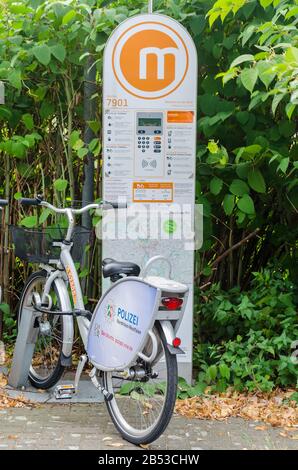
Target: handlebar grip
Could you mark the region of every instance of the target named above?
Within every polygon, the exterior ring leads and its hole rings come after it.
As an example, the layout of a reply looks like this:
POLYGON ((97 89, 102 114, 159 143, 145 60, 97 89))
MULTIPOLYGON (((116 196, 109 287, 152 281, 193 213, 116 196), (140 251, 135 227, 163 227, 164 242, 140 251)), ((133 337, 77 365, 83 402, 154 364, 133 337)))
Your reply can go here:
POLYGON ((8 200, 2 199, 0 199, 0 206, 3 207, 7 206, 8 204, 8 200))
POLYGON ((43 200, 38 197, 34 198, 22 198, 18 199, 18 201, 21 205, 30 206, 37 206, 41 204, 42 201, 43 200))
POLYGON ((116 202, 104 201, 103 207, 106 208, 105 206, 110 206, 115 209, 127 208, 127 203, 125 202, 119 202, 121 203, 116 202))

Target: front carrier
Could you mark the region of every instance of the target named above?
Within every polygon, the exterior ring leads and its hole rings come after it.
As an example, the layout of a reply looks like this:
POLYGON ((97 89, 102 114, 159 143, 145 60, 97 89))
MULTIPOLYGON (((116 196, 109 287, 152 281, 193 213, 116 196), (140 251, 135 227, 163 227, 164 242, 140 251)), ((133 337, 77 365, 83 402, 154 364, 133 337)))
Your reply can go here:
MULTIPOLYGON (((158 276, 135 277, 131 276, 119 280, 108 289, 98 304, 93 315, 89 331, 87 349, 90 362, 97 368, 104 371, 123 370, 129 367, 139 357, 148 362, 155 360, 158 353, 154 346, 154 335, 152 331, 153 325, 157 321, 170 323, 175 334, 180 324, 187 303, 188 287, 178 282, 158 276), (150 357, 146 356, 142 351, 147 350, 148 341, 152 343, 150 357)), ((169 348, 174 347, 168 343, 169 348)))

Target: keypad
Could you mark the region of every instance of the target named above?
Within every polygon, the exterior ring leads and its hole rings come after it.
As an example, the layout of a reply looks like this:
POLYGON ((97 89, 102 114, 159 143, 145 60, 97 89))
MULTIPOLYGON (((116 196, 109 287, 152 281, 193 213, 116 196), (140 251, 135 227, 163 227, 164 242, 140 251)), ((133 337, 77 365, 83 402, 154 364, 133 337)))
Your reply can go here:
MULTIPOLYGON (((137 147, 141 152, 146 154, 146 156, 151 154, 157 154, 161 153, 162 149, 161 138, 159 135, 158 137, 154 135, 150 136, 142 135, 143 136, 138 135, 137 142, 137 147)), ((139 130, 138 133, 142 133, 139 130)))

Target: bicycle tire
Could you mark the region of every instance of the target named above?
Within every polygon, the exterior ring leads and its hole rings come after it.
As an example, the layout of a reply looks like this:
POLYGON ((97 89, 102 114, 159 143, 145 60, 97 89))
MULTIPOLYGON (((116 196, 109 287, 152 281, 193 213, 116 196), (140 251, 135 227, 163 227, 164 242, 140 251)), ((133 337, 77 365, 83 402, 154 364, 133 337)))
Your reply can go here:
MULTIPOLYGON (((61 363, 62 345, 61 343, 61 348, 59 358, 56 366, 53 370, 52 374, 44 380, 38 378, 34 373, 31 366, 28 377, 30 382, 33 387, 40 389, 46 390, 54 386, 60 379, 64 371, 65 367, 61 363)), ((47 276, 47 272, 45 270, 41 270, 31 274, 24 286, 19 302, 17 319, 19 324, 24 301, 26 294, 34 282, 39 279, 45 280, 47 276)), ((56 292, 57 297, 59 300, 59 295, 57 291, 56 292)), ((63 334, 63 322, 62 324, 62 336, 63 334)))
MULTIPOLYGON (((165 336, 159 323, 157 322, 156 327, 164 349, 167 373, 167 388, 165 402, 162 413, 156 423, 155 427, 146 434, 145 432, 143 436, 138 435, 134 435, 122 426, 115 410, 115 394, 111 401, 105 401, 111 418, 115 426, 124 439, 136 445, 149 444, 157 439, 165 430, 168 425, 173 414, 177 394, 178 378, 178 374, 177 359, 176 355, 171 354, 168 348, 165 336)), ((110 390, 108 376, 109 372, 103 372, 103 385, 111 394, 114 390, 110 390)))

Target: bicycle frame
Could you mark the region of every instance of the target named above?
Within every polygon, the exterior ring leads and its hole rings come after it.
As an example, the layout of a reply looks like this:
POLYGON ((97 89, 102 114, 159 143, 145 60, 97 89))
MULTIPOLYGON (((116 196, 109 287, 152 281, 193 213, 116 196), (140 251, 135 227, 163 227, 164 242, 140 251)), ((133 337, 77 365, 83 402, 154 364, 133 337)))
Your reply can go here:
MULTIPOLYGON (((45 284, 41 302, 45 304, 52 286, 54 283, 61 300, 61 310, 67 312, 71 311, 73 308, 71 304, 69 293, 67 286, 67 280, 69 284, 74 307, 76 310, 83 310, 85 309, 81 287, 77 271, 70 252, 72 245, 66 245, 62 243, 58 243, 61 247, 60 261, 57 265, 57 269, 50 265, 45 265, 43 264, 40 266, 50 274, 45 284)), ((68 363, 72 353, 72 349, 74 334, 73 316, 69 315, 70 316, 63 316, 63 323, 64 339, 62 348, 64 364, 68 363)), ((87 347, 87 341, 90 322, 86 317, 76 317, 80 334, 85 348, 87 347)))
MULTIPOLYGON (((51 309, 51 299, 49 294, 53 283, 57 290, 61 301, 61 312, 68 312, 68 315, 62 315, 63 327, 63 342, 62 349, 61 364, 66 366, 71 364, 71 359, 74 336, 74 328, 73 317, 76 316, 77 321, 80 334, 86 351, 88 346, 88 338, 91 322, 86 316, 80 315, 75 315, 75 311, 80 312, 85 312, 85 308, 82 291, 78 274, 71 254, 72 242, 72 235, 75 225, 74 215, 79 215, 90 209, 98 209, 103 207, 104 203, 100 204, 93 203, 80 209, 63 209, 57 208, 38 198, 34 200, 28 199, 21 199, 26 204, 41 205, 50 209, 57 213, 66 214, 69 223, 66 236, 63 242, 54 242, 54 246, 59 246, 61 250, 59 260, 50 260, 48 265, 40 264, 41 268, 47 271, 49 275, 46 281, 42 295, 41 301, 41 305, 47 305, 48 301, 51 309), (68 284, 71 292, 71 298, 68 290, 68 284), (75 310, 73 315, 69 313, 75 310), (57 267, 53 267, 56 263, 57 267), (72 307, 71 299, 73 303, 72 307)), ((161 315, 156 305, 154 309, 154 320, 158 320, 160 323, 167 341, 168 347, 172 354, 180 354, 184 352, 178 347, 173 347, 176 332, 182 319, 188 295, 188 288, 184 285, 162 278, 157 278, 151 282, 145 278, 145 274, 152 263, 159 259, 163 259, 169 264, 169 278, 171 275, 171 262, 162 256, 158 256, 150 259, 143 270, 141 278, 136 279, 158 290, 160 297, 169 287, 170 292, 177 293, 182 292, 184 297, 184 307, 179 317, 173 317, 173 314, 161 315), (168 285, 172 282, 171 286, 168 285)), ((150 327, 147 332, 154 343, 154 334, 150 327)), ((114 283, 108 291, 112 290, 115 285, 128 279, 126 278, 114 283)), ((98 307, 104 298, 105 294, 99 300, 98 307)), ((113 204, 107 203, 110 208, 113 204)))

